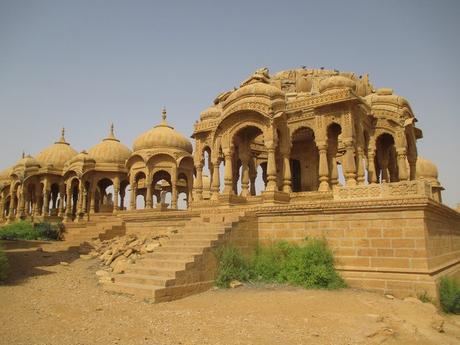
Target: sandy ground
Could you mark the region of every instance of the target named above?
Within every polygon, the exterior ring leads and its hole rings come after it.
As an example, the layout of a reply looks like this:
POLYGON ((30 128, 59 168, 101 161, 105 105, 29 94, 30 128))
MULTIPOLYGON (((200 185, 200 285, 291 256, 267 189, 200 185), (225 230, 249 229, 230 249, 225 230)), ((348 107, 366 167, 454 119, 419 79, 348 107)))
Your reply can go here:
POLYGON ((81 260, 77 254, 66 252, 47 253, 48 245, 37 242, 18 242, 13 245, 7 244, 10 261, 13 271, 6 285, 0 285, 0 344, 54 344, 58 345, 75 344, 93 345, 98 344, 223 344, 393 344, 460 344, 460 316, 439 315, 434 306, 413 301, 391 300, 377 294, 349 289, 338 291, 316 291, 287 287, 261 287, 247 286, 231 290, 214 290, 170 303, 154 304, 128 296, 109 294, 102 291, 94 273, 99 267, 97 260, 81 260), (35 250, 43 245, 45 252, 35 250), (68 266, 60 265, 61 261, 69 262, 68 266), (442 324, 443 333, 438 331, 442 324))

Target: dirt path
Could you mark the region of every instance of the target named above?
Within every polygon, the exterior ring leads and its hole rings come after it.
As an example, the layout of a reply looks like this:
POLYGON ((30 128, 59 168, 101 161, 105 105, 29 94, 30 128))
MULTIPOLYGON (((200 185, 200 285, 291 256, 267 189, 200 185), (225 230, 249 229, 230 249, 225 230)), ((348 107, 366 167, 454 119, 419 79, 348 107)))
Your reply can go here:
POLYGON ((82 260, 75 254, 64 252, 49 253, 36 250, 40 243, 27 243, 28 248, 19 243, 8 250, 11 265, 15 270, 7 285, 0 286, 0 344, 54 344, 58 345, 77 344, 93 345, 98 344, 223 344, 335 344, 460 344, 460 316, 439 316, 432 305, 413 301, 391 300, 376 294, 348 289, 340 291, 315 291, 284 287, 263 288, 245 287, 232 290, 215 290, 170 303, 153 304, 126 296, 104 293, 98 284, 94 273, 99 267, 96 260, 82 260), (442 333, 435 329, 444 322, 442 333), (67 261, 71 265, 63 266, 59 261, 67 261))

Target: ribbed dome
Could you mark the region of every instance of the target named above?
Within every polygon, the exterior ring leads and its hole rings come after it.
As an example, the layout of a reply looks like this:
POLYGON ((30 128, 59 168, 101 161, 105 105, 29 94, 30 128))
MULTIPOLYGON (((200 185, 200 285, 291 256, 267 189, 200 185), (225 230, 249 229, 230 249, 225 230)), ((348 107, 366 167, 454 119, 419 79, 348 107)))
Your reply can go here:
POLYGON ((5 169, 1 171, 0 172, 0 181, 3 180, 8 180, 10 177, 10 175, 13 169, 11 168, 13 167, 10 167, 5 169))
POLYGON ((64 135, 64 127, 62 130, 61 138, 56 142, 52 145, 40 152, 36 157, 37 160, 43 167, 50 166, 50 165, 56 168, 62 168, 68 160, 77 155, 77 151, 72 148, 69 143, 66 142, 64 135))
POLYGON ((211 106, 200 113, 200 119, 203 120, 215 118, 219 117, 221 114, 221 112, 219 108, 215 106, 211 106))
POLYGON ((320 93, 322 93, 339 90, 344 89, 350 89, 354 91, 356 90, 356 82, 351 79, 344 76, 339 75, 335 75, 321 80, 319 84, 319 89, 320 93))
POLYGON ((435 164, 432 162, 420 156, 417 157, 416 168, 416 177, 419 178, 423 178, 431 180, 437 180, 438 178, 438 170, 435 164))
POLYGON ((110 132, 108 137, 104 139, 99 143, 88 150, 88 154, 90 158, 94 159, 98 163, 107 163, 124 164, 131 154, 131 152, 128 147, 123 144, 117 139, 115 138, 112 124, 110 132))
POLYGON ((271 98, 284 98, 285 96, 284 92, 279 88, 270 84, 259 82, 255 82, 241 87, 233 92, 225 101, 225 103, 229 103, 234 100, 244 96, 260 95, 267 96, 271 98))
POLYGON ((154 127, 148 131, 142 134, 135 139, 133 146, 133 151, 135 152, 141 150, 147 149, 166 148, 170 148, 182 150, 192 154, 193 150, 191 142, 184 136, 178 132, 174 130, 174 128, 166 124, 166 112, 167 111, 163 110, 163 119, 162 123, 154 127))
POLYGON ((23 156, 15 165, 13 169, 14 170, 18 169, 19 168, 25 168, 25 169, 34 167, 39 168, 40 166, 39 162, 33 157, 30 155, 24 156, 23 154, 23 156))

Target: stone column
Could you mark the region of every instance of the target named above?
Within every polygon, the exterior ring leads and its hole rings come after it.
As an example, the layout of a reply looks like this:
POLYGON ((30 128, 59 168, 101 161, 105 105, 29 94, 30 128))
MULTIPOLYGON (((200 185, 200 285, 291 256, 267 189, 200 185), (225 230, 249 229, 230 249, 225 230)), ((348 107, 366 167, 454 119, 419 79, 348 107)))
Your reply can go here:
POLYGON ((368 169, 368 181, 370 184, 378 182, 377 181, 377 179, 375 167, 375 153, 373 149, 369 149, 368 152, 368 157, 367 161, 368 169))
POLYGON ((95 214, 95 205, 96 199, 95 201, 96 191, 96 186, 94 181, 92 181, 90 187, 90 208, 89 213, 90 215, 95 214))
POLYGON ((319 186, 318 191, 329 191, 330 189, 328 181, 329 179, 329 172, 327 158, 327 142, 318 142, 319 158, 319 186))
POLYGON ((266 191, 277 191, 277 184, 276 169, 275 148, 275 143, 271 143, 271 144, 266 145, 268 151, 267 168, 267 180, 266 191))
POLYGON ((130 210, 136 210, 136 200, 137 188, 135 184, 136 183, 132 183, 131 185, 130 198, 130 210))
POLYGON ((78 193, 77 212, 76 218, 78 219, 83 217, 83 210, 84 200, 83 196, 84 192, 84 184, 82 180, 80 180, 79 185, 78 193))
POLYGON ((152 208, 153 205, 152 200, 152 184, 150 179, 146 179, 147 186, 146 187, 145 205, 146 208, 152 208))
POLYGON ((114 186, 113 207, 113 211, 115 212, 119 210, 119 198, 120 182, 118 177, 115 177, 114 180, 114 186))
POLYGON ((343 161, 344 175, 345 175, 346 183, 347 186, 355 186, 356 184, 356 166, 354 154, 354 148, 352 139, 347 139, 349 140, 344 140, 345 149, 345 153, 343 161))
POLYGON ((224 155, 225 159, 225 167, 224 184, 224 189, 223 193, 226 194, 233 194, 233 180, 232 182, 233 176, 233 168, 232 157, 233 155, 231 151, 227 151, 224 155))
POLYGON ((66 202, 65 215, 65 219, 66 221, 70 221, 71 220, 72 212, 72 189, 71 182, 69 182, 69 183, 66 187, 66 202))
POLYGON ((16 203, 16 198, 15 194, 13 190, 11 190, 10 195, 10 206, 8 215, 8 219, 11 221, 14 220, 14 209, 17 208, 16 203))
POLYGON ((174 173, 171 179, 171 185, 172 189, 171 196, 171 208, 173 209, 177 209, 177 201, 178 197, 177 184, 177 180, 175 174, 176 173, 174 173))
POLYGON ((16 217, 18 220, 25 217, 25 204, 26 198, 24 194, 24 186, 23 184, 20 188, 18 198, 18 211, 16 217))
POLYGON ((213 164, 212 176, 211 195, 211 200, 218 200, 220 184, 219 167, 219 162, 217 159, 213 164))
POLYGON ((88 214, 88 192, 86 188, 84 186, 83 191, 82 201, 83 207, 83 214, 86 215, 88 214))
POLYGON ((63 218, 64 216, 65 210, 64 206, 65 192, 65 183, 63 183, 59 185, 59 191, 60 199, 58 216, 63 218))
POLYGON ((120 209, 122 209, 123 210, 125 206, 124 206, 125 190, 120 190, 120 209))
POLYGON ((364 166, 363 163, 364 165, 363 159, 364 161, 364 156, 363 149, 360 147, 358 147, 357 150, 357 181, 358 185, 363 185, 365 180, 364 166))
POLYGON ((408 180, 409 176, 408 177, 407 165, 406 161, 407 161, 406 149, 404 148, 398 148, 397 151, 398 173, 399 171, 399 180, 402 181, 408 180))
POLYGON ((241 186, 242 190, 241 191, 241 195, 244 197, 250 196, 249 191, 249 165, 248 158, 244 156, 244 160, 242 157, 242 175, 241 186))
POLYGON ((198 164, 195 168, 196 168, 196 174, 195 189, 195 193, 197 200, 202 200, 203 196, 203 183, 202 174, 203 166, 202 164, 198 164))
POLYGON ((257 175, 257 171, 255 165, 256 164, 254 159, 252 159, 252 165, 251 163, 249 168, 250 186, 250 194, 254 196, 256 195, 255 180, 256 182, 257 175))
POLYGON ((282 156, 283 162, 283 192, 290 193, 292 192, 292 179, 290 163, 289 154, 285 152, 282 156))
POLYGON ((43 216, 48 216, 49 214, 49 210, 50 195, 51 191, 48 188, 48 181, 46 180, 44 181, 43 192, 43 216))

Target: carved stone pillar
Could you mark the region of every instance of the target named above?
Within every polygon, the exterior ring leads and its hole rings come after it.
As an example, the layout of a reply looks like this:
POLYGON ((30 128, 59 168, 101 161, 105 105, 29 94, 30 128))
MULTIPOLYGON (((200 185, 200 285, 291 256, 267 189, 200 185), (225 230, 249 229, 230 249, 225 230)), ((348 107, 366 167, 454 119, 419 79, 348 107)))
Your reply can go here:
POLYGON ((22 185, 19 190, 18 201, 18 209, 16 217, 18 220, 22 218, 22 219, 25 218, 25 207, 26 197, 24 194, 24 186, 22 185))
POLYGON ((147 184, 146 189, 145 204, 146 208, 151 208, 153 207, 153 203, 152 198, 153 197, 152 184, 150 179, 146 179, 147 184))
POLYGON ((283 192, 290 193, 292 192, 292 179, 290 163, 289 154, 285 152, 282 156, 283 162, 283 192))
POLYGON ((357 150, 357 181, 358 185, 363 185, 365 180, 364 165, 364 156, 363 149, 360 147, 358 147, 357 150))
POLYGON ((137 188, 135 184, 136 183, 132 183, 131 185, 130 198, 130 210, 136 210, 136 197, 137 191, 136 193, 137 188))
POLYGON ((373 149, 369 149, 368 154, 367 164, 368 168, 368 181, 370 184, 378 182, 377 181, 377 179, 375 167, 375 153, 373 149))
POLYGON ((329 179, 329 172, 327 158, 327 142, 318 142, 319 160, 319 184, 318 191, 329 191, 330 189, 328 181, 329 179))
POLYGON ((219 164, 218 160, 214 162, 213 163, 212 177, 211 194, 211 200, 218 200, 220 184, 219 168, 219 164))
POLYGON ((70 182, 66 187, 66 202, 65 215, 65 219, 66 221, 70 221, 72 217, 72 187, 70 182))
POLYGON ((331 157, 331 161, 330 178, 330 183, 331 187, 332 187, 339 184, 338 174, 337 159, 336 155, 335 155, 331 157))
POLYGON ((172 189, 171 196, 171 208, 173 209, 177 209, 178 190, 177 189, 177 180, 174 173, 174 175, 171 179, 171 185, 172 189))
POLYGON ((90 208, 89 213, 90 215, 95 214, 95 207, 96 199, 95 201, 96 191, 96 187, 95 182, 92 182, 90 188, 90 208))
POLYGON ((344 173, 346 181, 346 185, 349 186, 355 186, 356 184, 356 164, 354 154, 354 150, 353 141, 349 139, 349 140, 345 141, 344 139, 345 149, 345 153, 343 161, 344 165, 344 173))
POLYGON ((119 196, 120 186, 120 182, 118 177, 115 177, 114 182, 114 186, 113 207, 113 211, 115 212, 119 210, 119 196))
POLYGON ((84 202, 83 198, 84 190, 84 186, 83 181, 80 180, 78 191, 77 209, 76 220, 80 220, 83 216, 83 202, 84 202))
POLYGON ((242 170, 241 189, 241 194, 244 198, 250 195, 249 188, 249 164, 248 159, 246 156, 245 158, 242 162, 242 170))
POLYGON ((125 190, 121 189, 120 192, 120 209, 122 209, 123 210, 125 206, 124 206, 125 190))
POLYGON ((277 170, 276 169, 275 148, 275 145, 276 144, 272 143, 268 145, 267 146, 268 155, 267 162, 267 180, 266 191, 277 191, 277 179, 276 174, 277 170))
POLYGON ((224 184, 224 189, 223 193, 226 194, 233 194, 233 166, 232 157, 233 155, 231 151, 228 151, 225 155, 225 167, 224 184))
POLYGON ((198 164, 197 166, 196 164, 196 174, 195 189, 195 193, 197 200, 202 200, 203 196, 203 181, 202 174, 203 166, 202 164, 198 164))
POLYGON ((406 149, 404 148, 398 148, 397 151, 398 173, 399 171, 399 180, 402 181, 408 180, 409 176, 408 177, 407 165, 406 161, 407 161, 406 149))
POLYGON ((64 206, 65 194, 65 184, 63 183, 59 185, 59 197, 60 195, 59 209, 58 216, 63 218, 64 216, 65 210, 64 206))
POLYGON ((49 215, 49 211, 50 193, 51 193, 49 189, 48 188, 48 184, 46 180, 45 181, 43 188, 43 216, 47 216, 49 215))
POLYGON ((82 204, 83 204, 82 210, 84 215, 87 215, 88 213, 88 192, 86 188, 83 188, 82 204))

